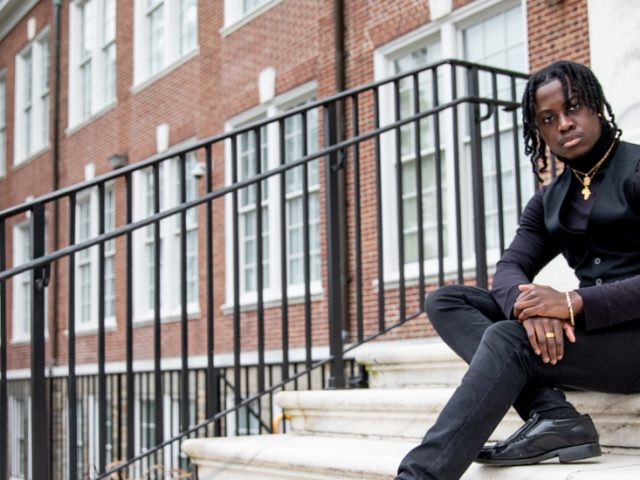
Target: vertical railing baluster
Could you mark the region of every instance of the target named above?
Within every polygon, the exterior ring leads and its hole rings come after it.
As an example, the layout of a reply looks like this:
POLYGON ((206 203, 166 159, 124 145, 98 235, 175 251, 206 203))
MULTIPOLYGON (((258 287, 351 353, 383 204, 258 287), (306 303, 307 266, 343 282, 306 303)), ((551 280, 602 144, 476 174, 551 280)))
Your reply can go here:
MULTIPOLYGON (((494 108, 493 117, 494 139, 495 158, 496 178, 497 207, 498 225, 499 247, 501 256, 504 251, 505 246, 504 231, 505 231, 504 224, 503 186, 502 179, 502 162, 501 155, 500 124, 497 107, 491 107, 494 108)), ((497 76, 495 71, 491 73, 492 83, 492 98, 497 101, 498 99, 497 76)))
MULTIPOLYGON (((126 273, 125 298, 125 316, 126 386, 126 458, 133 458, 135 454, 135 430, 134 421, 136 396, 135 383, 135 379, 133 371, 133 252, 134 248, 133 241, 133 232, 127 232, 126 237, 126 250, 125 269, 126 273)), ((133 178, 131 173, 127 173, 125 179, 125 219, 127 226, 133 222, 133 178)))
MULTIPOLYGON (((413 125, 414 135, 415 175, 416 201, 417 214, 418 262, 418 288, 419 308, 422 309, 424 303, 423 299, 424 293, 424 229, 423 206, 422 160, 421 129, 421 119, 416 119, 413 125)), ((420 114, 420 86, 417 72, 412 76, 413 84, 413 105, 414 115, 420 114)))
MULTIPOLYGON (((77 465, 78 461, 77 454, 77 396, 75 334, 75 253, 69 256, 68 285, 68 306, 67 310, 68 318, 67 335, 68 345, 68 434, 68 451, 69 467, 68 478, 71 480, 77 480, 77 465)), ((68 233, 70 246, 75 245, 76 221, 76 198, 73 192, 69 197, 69 222, 68 233)))
MULTIPOLYGON (((303 223, 303 266, 304 288, 304 305, 306 360, 306 366, 309 370, 308 377, 308 383, 311 384, 312 346, 313 341, 312 330, 311 300, 310 287, 310 277, 311 273, 310 258, 309 205, 309 186, 308 177, 309 171, 308 166, 308 162, 304 162, 302 166, 302 173, 303 209, 302 213, 303 223)), ((302 157, 306 157, 308 153, 308 139, 307 132, 308 126, 307 109, 301 115, 302 149, 302 157)))
MULTIPOLYGON (((288 283, 287 268, 288 264, 287 247, 288 243, 287 234, 287 227, 286 178, 287 172, 283 171, 279 176, 280 184, 280 235, 281 245, 280 249, 281 255, 280 263, 281 283, 281 314, 282 358, 282 379, 285 380, 289 378, 289 332, 288 309, 288 283)), ((285 140, 285 120, 281 118, 278 124, 279 154, 279 163, 281 166, 286 164, 285 140)))
MULTIPOLYGON (((50 439, 48 429, 48 413, 45 371, 46 366, 45 355, 45 333, 46 321, 45 317, 46 309, 46 288, 48 281, 48 265, 34 268, 32 272, 33 283, 32 288, 31 348, 31 464, 31 476, 35 479, 49 480, 49 476, 50 454, 49 456, 50 439)), ((32 259, 37 259, 45 255, 45 238, 46 234, 45 215, 45 204, 38 203, 33 206, 32 215, 32 259)))
MULTIPOLYGON (((264 363, 265 338, 264 327, 264 267, 263 262, 264 258, 263 243, 263 223, 262 215, 263 211, 262 202, 262 181, 255 182, 256 200, 256 230, 257 266, 256 270, 257 278, 257 309, 256 313, 257 327, 257 345, 258 355, 257 388, 260 393, 265 390, 264 363)), ((255 128, 255 170, 257 176, 262 172, 262 150, 261 127, 255 128)), ((247 390, 245 395, 249 396, 250 390, 247 390)), ((260 399, 256 402, 260 405, 260 399)))
MULTIPOLYGON (((105 365, 106 357, 105 334, 105 284, 104 280, 105 274, 105 247, 104 240, 98 244, 98 387, 98 449, 99 453, 98 462, 98 469, 101 474, 105 471, 106 463, 106 383, 105 365)), ((104 183, 98 184, 98 235, 103 234, 105 230, 105 214, 104 183)))
MULTIPOLYGON (((482 160, 482 140, 480 120, 480 104, 472 101, 469 105, 469 125, 471 145, 471 165, 474 220, 474 241, 476 264, 476 285, 481 288, 487 288, 488 284, 486 249, 484 193, 483 184, 484 180, 482 160)), ((480 94, 479 89, 479 72, 476 66, 468 68, 468 90, 471 97, 478 98, 480 94)))
MULTIPOLYGON (((187 430, 189 426, 189 382, 188 363, 189 349, 187 303, 188 290, 187 279, 187 210, 183 210, 179 215, 180 225, 180 287, 181 309, 181 360, 180 383, 180 421, 181 431, 187 430)), ((186 155, 183 153, 178 156, 180 185, 179 200, 182 205, 186 204, 187 198, 187 188, 186 155)))
MULTIPOLYGON (((378 283, 377 287, 378 299, 378 332, 385 330, 385 302, 384 279, 384 250, 383 227, 382 196, 382 174, 381 170, 382 158, 380 135, 375 135, 375 161, 376 171, 375 175, 376 193, 376 224, 377 246, 377 279, 378 283)), ((373 92, 374 129, 380 129, 380 110, 379 87, 374 87, 373 92)))
MULTIPOLYGON (((7 336, 6 332, 7 324, 6 295, 6 280, 0 281, 0 478, 8 478, 8 400, 7 367, 7 336)), ((6 267, 6 242, 5 219, 3 216, 0 220, 0 271, 4 271, 6 267)))
MULTIPOLYGON (((454 184, 455 206, 456 238, 457 279, 457 283, 462 284, 464 281, 463 269, 462 218, 461 196, 460 187, 461 183, 460 176, 460 151, 459 128, 458 108, 457 104, 453 106, 452 117, 453 148, 454 184)), ((452 100, 457 100, 457 66, 451 65, 451 78, 452 100)))
MULTIPOLYGON (((444 207, 442 195, 442 185, 443 185, 441 145, 440 132, 440 113, 436 112, 433 119, 434 123, 435 170, 436 196, 437 239, 438 265, 438 286, 444 285, 444 207)), ((439 107, 439 88, 437 71, 434 67, 432 71, 433 93, 433 108, 439 107)))
MULTIPOLYGON (((325 157, 325 192, 327 268, 328 304, 329 340, 330 354, 333 360, 331 364, 331 376, 329 380, 329 386, 333 388, 345 388, 343 343, 342 332, 343 322, 341 317, 342 313, 342 291, 340 283, 340 246, 339 203, 338 152, 333 152, 325 157)), ((330 146, 335 145, 337 138, 337 104, 333 102, 326 106, 324 111, 325 145, 330 146)))
MULTIPOLYGON (((353 148, 353 181, 354 209, 353 213, 354 217, 355 282, 356 304, 356 332, 358 344, 362 342, 364 337, 363 289, 362 256, 361 204, 360 169, 360 143, 356 143, 353 148)), ((359 136, 359 106, 357 94, 351 97, 352 115, 352 131, 354 137, 359 136)))
MULTIPOLYGON (((402 140, 401 137, 401 127, 397 127, 394 131, 395 135, 396 199, 396 206, 398 226, 398 290, 399 318, 403 322, 406 318, 405 272, 404 219, 403 190, 402 140)), ((400 89, 399 80, 393 81, 394 101, 394 121, 398 122, 401 118, 400 105, 400 89)))
MULTIPOLYGON (((218 413, 218 382, 214 368, 214 322, 215 318, 214 309, 215 288, 214 275, 214 246, 213 233, 214 229, 213 212, 213 200, 209 200, 206 205, 206 254, 207 276, 207 293, 206 297, 207 307, 207 353, 206 390, 206 418, 212 418, 218 413)), ((206 194, 213 192, 213 169, 212 146, 208 144, 205 150, 206 186, 206 194)), ((215 422, 213 436, 219 436, 220 422, 215 422)))
MULTIPOLYGON (((155 423, 155 445, 160 444, 163 440, 163 398, 162 377, 161 358, 162 354, 161 329, 161 290, 162 286, 161 277, 161 222, 157 219, 154 223, 154 324, 154 381, 155 423)), ((161 202, 160 195, 161 187, 160 164, 156 163, 153 166, 153 192, 154 214, 159 214, 161 202)), ((154 456, 157 462, 159 451, 154 456)))
MULTIPOLYGON (((239 247, 239 223, 238 190, 234 189, 232 195, 232 203, 233 241, 233 297, 234 301, 233 314, 233 333, 234 369, 233 373, 234 377, 234 405, 241 404, 241 373, 240 369, 241 361, 240 352, 241 348, 240 299, 240 270, 239 247)), ((237 135, 231 137, 231 154, 232 186, 238 182, 238 166, 237 135)), ((236 415, 235 433, 238 434, 238 416, 236 415)))
MULTIPOLYGON (((518 133, 518 113, 517 109, 513 109, 511 117, 513 131, 512 135, 514 155, 514 173, 516 200, 516 217, 519 224, 522 207, 522 197, 520 163, 520 140, 518 133)), ((518 102, 516 86, 516 78, 511 76, 510 85, 511 101, 518 102)))

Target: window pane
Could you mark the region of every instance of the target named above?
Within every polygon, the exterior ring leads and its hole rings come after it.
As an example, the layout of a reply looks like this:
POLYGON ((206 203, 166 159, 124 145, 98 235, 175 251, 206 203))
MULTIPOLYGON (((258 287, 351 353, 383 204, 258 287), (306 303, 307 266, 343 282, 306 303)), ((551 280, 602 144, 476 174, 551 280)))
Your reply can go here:
POLYGON ((149 62, 149 72, 151 75, 157 72, 163 67, 164 55, 164 6, 162 3, 158 3, 151 11, 147 13, 148 30, 149 62))
POLYGON ((183 55, 195 49, 197 41, 196 37, 197 21, 197 15, 196 0, 180 0, 180 53, 183 55))

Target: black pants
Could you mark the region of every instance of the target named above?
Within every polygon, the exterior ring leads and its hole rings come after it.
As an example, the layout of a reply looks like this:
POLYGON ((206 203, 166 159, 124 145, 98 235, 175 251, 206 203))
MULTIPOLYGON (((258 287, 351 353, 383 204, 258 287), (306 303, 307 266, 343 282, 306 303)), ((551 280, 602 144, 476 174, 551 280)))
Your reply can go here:
POLYGON ((442 288, 427 297, 427 313, 432 324, 444 341, 470 365, 460 384, 419 446, 410 451, 400 464, 397 480, 454 480, 459 479, 512 405, 525 420, 533 413, 563 407, 573 408, 556 387, 566 386, 576 389, 615 393, 640 392, 640 324, 629 323, 608 329, 588 333, 576 330, 576 343, 565 342, 565 355, 556 365, 546 364, 531 349, 524 329, 516 320, 507 320, 490 293, 476 288, 456 285, 442 288))

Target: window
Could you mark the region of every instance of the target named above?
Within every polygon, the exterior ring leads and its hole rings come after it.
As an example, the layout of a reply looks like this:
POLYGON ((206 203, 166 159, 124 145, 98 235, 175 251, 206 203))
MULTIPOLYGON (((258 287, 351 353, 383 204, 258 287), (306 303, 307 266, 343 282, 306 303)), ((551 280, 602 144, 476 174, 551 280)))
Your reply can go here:
POLYGON ((197 49, 197 0, 135 0, 135 57, 134 68, 135 84, 139 84, 162 71, 197 49))
POLYGON ((273 0, 225 0, 225 26, 229 26, 245 18, 258 11, 261 7, 270 3, 277 3, 273 0))
MULTIPOLYGON (((177 214, 160 221, 160 262, 161 314, 165 317, 179 316, 181 310, 180 285, 181 279, 180 268, 181 215, 177 214)), ((134 240, 141 253, 137 259, 135 274, 137 279, 135 283, 137 289, 135 309, 137 320, 151 320, 154 314, 155 284, 155 253, 156 247, 154 235, 155 225, 151 224, 135 232, 134 240)), ((198 216, 197 209, 193 208, 186 212, 186 249, 187 309, 190 314, 199 312, 198 295, 198 216)), ((180 158, 163 162, 159 171, 159 181, 160 211, 179 205, 181 188, 180 158)), ((154 214, 154 177, 151 168, 139 173, 136 178, 135 210, 138 219, 146 218, 154 214)), ((186 201, 195 199, 197 194, 197 180, 192 173, 196 167, 197 158, 193 152, 186 155, 186 201)))
MULTIPOLYGON (((236 410, 229 413, 227 418, 226 427, 226 436, 231 437, 235 436, 258 435, 261 433, 260 416, 260 403, 257 399, 244 406, 240 407, 236 410)), ((227 406, 234 404, 234 396, 227 396, 226 402, 227 406)))
MULTIPOLYGON (((263 258, 262 269, 263 299, 268 300, 279 300, 282 279, 280 267, 282 255, 286 256, 288 295, 299 296, 304 293, 305 283, 304 168, 300 166, 286 172, 284 180, 278 175, 262 181, 260 203, 262 223, 262 233, 258 236, 257 207, 257 189, 255 184, 238 191, 239 253, 240 275, 239 281, 241 302, 246 304, 256 302, 258 287, 258 237, 261 237, 263 258), (282 189, 285 197, 285 239, 281 238, 280 200, 282 189), (281 250, 284 243, 287 250, 281 250)), ((238 181, 247 180, 256 175, 258 144, 260 153, 260 174, 278 166, 280 161, 279 146, 279 122, 274 122, 238 135, 236 143, 237 174, 238 181)), ((285 162, 292 162, 318 150, 318 109, 312 109, 303 114, 296 114, 282 121, 284 142, 282 146, 285 162)), ((310 271, 309 277, 311 292, 318 292, 321 287, 319 171, 318 161, 314 160, 306 165, 308 196, 308 223, 310 271)), ((266 107, 261 107, 232 123, 234 128, 239 128, 304 105, 314 99, 310 86, 305 86, 300 90, 276 99, 266 107)), ((233 298, 233 239, 229 229, 227 236, 227 298, 233 298)), ((229 142, 227 153, 227 181, 232 182, 231 147, 229 142)), ((227 224, 234 222, 230 195, 227 201, 227 224)))
POLYGON ((9 429, 8 435, 9 441, 9 473, 11 479, 26 479, 31 478, 30 471, 30 444, 29 440, 30 424, 29 407, 30 409, 30 399, 28 395, 24 394, 10 394, 8 397, 8 407, 9 429))
MULTIPOLYGON (((522 24, 522 12, 520 7, 516 6, 477 23, 463 30, 464 57, 469 61, 517 71, 526 71, 525 41, 522 24)), ((483 122, 482 127, 484 189, 485 187, 485 217, 488 248, 497 248, 499 244, 497 184, 497 173, 491 146, 494 141, 494 136, 492 122, 483 122)), ((505 235, 507 243, 514 236, 517 224, 517 215, 515 197, 515 173, 513 164, 507 161, 514 156, 512 140, 512 119, 510 113, 499 110, 498 114, 501 127, 500 138, 505 160, 501 166, 501 174, 503 185, 503 213, 505 220, 505 235)), ((506 77, 498 77, 497 97, 506 100, 510 99, 511 86, 506 77)), ((492 97, 491 75, 483 72, 479 78, 480 95, 492 97)), ((530 179, 530 165, 523 153, 521 153, 520 177, 530 179)), ((525 198, 532 194, 533 181, 523 184, 525 198)), ((521 98, 521 88, 516 97, 521 98)))
MULTIPOLYGON (((79 251, 75 254, 76 282, 76 327, 78 331, 96 329, 98 325, 98 300, 99 246, 94 246, 79 251)), ((99 203, 98 192, 95 188, 76 199, 76 243, 80 243, 95 237, 99 234, 99 203)), ((112 327, 115 323, 115 288, 114 267, 115 245, 114 240, 105 241, 104 252, 104 306, 106 325, 112 327)), ((104 191, 104 218, 105 232, 115 228, 115 199, 113 185, 108 185, 104 191)))
POLYGON ((6 98, 6 80, 4 72, 0 72, 0 178, 6 174, 6 98))
POLYGON ((116 49, 115 45, 116 19, 116 0, 85 0, 71 3, 70 18, 69 106, 70 110, 70 123, 73 127, 116 101, 116 49))
MULTIPOLYGON (((301 287, 304 281, 304 180, 302 167, 287 172, 285 192, 286 200, 287 252, 288 285, 301 287)), ((320 217, 319 188, 319 171, 318 160, 309 163, 307 170, 307 181, 309 192, 309 210, 308 214, 310 270, 310 277, 312 282, 320 282, 320 232, 319 223, 320 217)), ((303 157, 303 141, 305 134, 303 130, 301 116, 296 116, 285 119, 285 161, 289 163, 303 157)), ((307 126, 307 153, 312 153, 316 151, 318 146, 318 110, 310 110, 306 118, 307 126)))
MULTIPOLYGON (((257 262, 257 212, 256 201, 257 189, 255 185, 240 190, 239 199, 239 233, 241 240, 240 255, 242 292, 255 292, 257 288, 258 267, 257 262)), ((239 181, 251 178, 257 173, 256 168, 257 155, 256 148, 257 139, 255 131, 250 131, 238 136, 239 181)), ((268 182, 261 182, 261 201, 262 231, 260 237, 262 242, 263 260, 263 285, 267 290, 270 286, 269 265, 269 225, 268 182)), ((260 173, 268 170, 269 154, 267 129, 263 126, 260 130, 260 173)))
POLYGON ((48 81, 49 59, 49 49, 47 33, 46 32, 35 38, 16 58, 16 73, 15 144, 15 158, 14 163, 18 165, 47 146, 49 139, 49 86, 48 81))
MULTIPOLYGON (((436 152, 436 140, 433 115, 420 121, 419 152, 416 146, 415 123, 401 127, 396 139, 396 132, 383 134, 381 140, 383 155, 382 176, 383 197, 390 199, 383 207, 383 224, 388 231, 396 231, 398 226, 396 184, 398 168, 402 168, 403 245, 406 277, 418 276, 418 226, 416 183, 417 159, 419 155, 422 174, 423 248, 426 271, 430 275, 437 271, 437 257, 443 255, 445 271, 454 271, 458 261, 454 259, 456 239, 454 160, 461 167, 462 223, 463 254, 465 267, 471 268, 474 260, 470 137, 465 108, 460 108, 458 159, 453 159, 454 141, 451 112, 446 110, 440 114, 440 151, 436 152), (442 200, 442 229, 438 224, 436 213, 438 186, 442 200), (436 153, 440 158, 441 184, 436 186, 436 153), (438 233, 443 235, 443 252, 438 251, 438 233), (400 144, 400 163, 396 162, 396 141, 400 144)), ((469 61, 519 71, 526 70, 525 31, 521 1, 511 1, 483 10, 479 7, 461 8, 428 29, 421 29, 377 51, 375 60, 376 78, 382 78, 429 65, 445 58, 462 58, 469 61)), ((496 261, 499 256, 497 182, 493 121, 482 123, 482 135, 487 243, 490 263, 496 261)), ((421 112, 433 107, 434 82, 438 83, 439 104, 451 100, 451 71, 441 68, 435 80, 431 70, 419 75, 417 93, 412 78, 401 80, 398 85, 399 115, 403 119, 413 115, 416 102, 421 112)), ((499 111, 499 143, 503 161, 501 167, 503 206, 505 225, 504 239, 508 242, 515 231, 517 223, 515 174, 513 142, 512 114, 499 111)), ((386 235, 385 240, 385 272, 388 280, 393 281, 399 273, 397 235, 386 235)), ((393 86, 381 89, 381 112, 383 123, 394 122, 395 96, 393 86)), ((519 166, 523 198, 534 192, 528 161, 521 149, 519 166)), ((511 100, 511 84, 502 77, 497 84, 497 97, 511 100)), ((492 96, 491 76, 480 74, 480 95, 492 96)), ((460 70, 458 74, 458 96, 466 90, 465 73, 460 70)))
MULTIPOLYGON (((13 318, 12 335, 13 341, 28 341, 30 338, 32 303, 32 272, 29 270, 13 277, 13 318)), ((14 265, 18 266, 32 259, 32 233, 31 221, 27 220, 19 224, 14 227, 13 242, 13 249, 14 265)))

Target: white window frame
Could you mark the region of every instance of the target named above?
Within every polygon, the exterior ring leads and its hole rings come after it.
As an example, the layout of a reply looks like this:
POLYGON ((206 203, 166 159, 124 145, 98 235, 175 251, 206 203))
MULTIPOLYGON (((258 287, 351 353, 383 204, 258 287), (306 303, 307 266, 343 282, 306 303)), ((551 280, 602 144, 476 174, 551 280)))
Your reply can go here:
MULTIPOLYGON (((134 433, 135 444, 134 448, 136 455, 142 454, 155 445, 155 432, 157 428, 155 414, 149 418, 146 412, 143 426, 143 412, 152 404, 156 408, 154 395, 144 392, 138 393, 135 399, 131 399, 134 403, 134 433), (147 429, 152 425, 154 434, 153 438, 147 438, 152 447, 143 446, 143 427, 147 429)), ((162 396, 163 420, 163 440, 169 440, 180 433, 180 418, 181 398, 174 392, 164 392, 162 396)), ((173 467, 173 458, 185 456, 180 450, 178 443, 175 442, 164 447, 162 450, 164 458, 163 462, 166 469, 169 470, 173 467)), ((195 415, 195 403, 197 402, 190 391, 189 398, 189 421, 190 427, 196 423, 192 417, 195 415)))
POLYGON ((18 166, 48 148, 49 142, 49 51, 48 28, 41 32, 23 49, 16 55, 16 70, 14 126, 14 166, 18 166), (30 55, 30 81, 28 86, 25 78, 28 74, 25 56, 30 55), (30 120, 26 121, 25 114, 29 116, 30 120))
POLYGON ((23 395, 15 395, 9 394, 8 398, 9 424, 8 439, 10 443, 9 448, 9 480, 23 480, 31 478, 31 458, 32 454, 30 438, 31 432, 30 397, 23 395), (20 436, 22 434, 27 462, 26 466, 22 465, 16 469, 16 467, 20 462, 20 454, 18 445, 20 436), (22 472, 22 467, 26 467, 27 472, 22 472))
MULTIPOLYGON (((526 41, 526 3, 522 0, 486 0, 475 2, 455 10, 449 14, 385 45, 374 52, 374 77, 378 81, 395 75, 394 61, 419 47, 433 43, 439 43, 442 58, 464 58, 463 32, 466 28, 519 5, 523 16, 524 35, 526 41)), ((395 162, 395 130, 381 135, 382 158, 390 159, 382 164, 382 197, 388 199, 383 205, 383 231, 395 233, 384 236, 384 282, 392 286, 399 278, 398 237, 396 233, 398 228, 395 162)), ((440 114, 441 136, 441 147, 445 155, 445 167, 448 173, 446 194, 442 201, 450 206, 456 205, 452 181, 454 168, 452 152, 454 148, 453 137, 444 126, 452 125, 452 112, 448 109, 440 114)), ((457 258, 455 254, 456 231, 455 212, 453 208, 448 208, 447 235, 443 240, 449 247, 448 255, 443 258, 445 275, 453 275, 457 270, 457 258)), ((381 125, 394 122, 394 97, 392 84, 381 87, 380 102, 381 125)), ((451 98, 450 75, 445 72, 440 91, 441 98, 451 98)), ((463 261, 463 270, 471 272, 475 266, 475 258, 467 247, 463 261)), ((405 264, 405 280, 417 279, 419 270, 416 262, 411 264, 405 264)), ((437 259, 424 261, 425 272, 428 277, 437 275, 438 269, 437 259)), ((463 227, 463 245, 473 247, 473 232, 466 223, 463 227)), ((492 268, 499 259, 499 248, 487 251, 488 265, 492 268)), ((472 212, 471 197, 461 198, 463 211, 472 212)), ((470 174, 463 166, 461 170, 461 185, 465 184, 470 174)), ((460 140, 461 156, 468 141, 463 130, 460 140)), ((528 57, 527 44, 525 40, 524 47, 525 62, 528 57)), ((459 108, 459 114, 466 117, 466 112, 459 108)), ((462 118, 458 125, 467 125, 462 118)))
MULTIPOLYGON (((32 289, 33 277, 32 271, 28 270, 13 277, 12 282, 13 297, 12 308, 12 343, 26 342, 30 340, 31 336, 32 289)), ((29 218, 13 226, 13 262, 16 267, 32 259, 32 220, 29 218)))
MULTIPOLYGON (((263 252, 263 259, 268 260, 269 268, 268 288, 263 289, 263 300, 268 303, 277 303, 282 299, 280 263, 281 253, 280 221, 285 221, 280 218, 280 195, 281 190, 280 175, 270 176, 267 182, 269 197, 263 202, 269 213, 268 229, 269 249, 263 252)), ((226 122, 225 129, 231 131, 259 120, 273 117, 297 105, 315 98, 317 87, 316 82, 309 82, 275 98, 269 102, 238 115, 226 122)), ((225 248, 226 302, 223 308, 230 308, 234 303, 233 278, 233 238, 231 226, 234 221, 232 196, 230 193, 225 199, 225 224, 229 226, 225 231, 225 248)), ((268 162, 267 169, 273 169, 280 165, 278 122, 270 122, 266 128, 269 146, 268 162)), ((257 303, 257 291, 249 292, 243 291, 243 276, 241 271, 240 286, 240 304, 246 308, 252 308, 257 303)), ((225 181, 227 185, 232 184, 232 150, 231 141, 226 141, 225 146, 225 181)), ((304 294, 304 283, 298 284, 289 283, 287 289, 288 298, 293 300, 301 298, 304 294)), ((322 295, 322 277, 320 273, 319 278, 310 282, 310 292, 312 296, 322 295)), ((310 194, 319 190, 319 184, 309 188, 310 194)), ((239 251, 241 259, 243 253, 239 251)), ((242 261, 240 265, 242 271, 242 261)))
POLYGON ((6 173, 7 145, 7 125, 6 116, 7 112, 6 83, 6 71, 2 70, 0 73, 0 178, 4 177, 6 173))
MULTIPOLYGON (((180 284, 180 262, 175 262, 175 252, 179 252, 180 244, 180 213, 164 219, 160 222, 161 261, 161 316, 164 321, 179 320, 181 313, 180 284)), ((135 292, 134 321, 138 323, 146 323, 154 319, 154 308, 151 291, 154 286, 148 279, 151 266, 147 257, 153 252, 138 254, 134 261, 134 288, 135 292)), ((179 169, 179 156, 165 161, 161 164, 159 174, 161 186, 160 211, 180 204, 178 189, 179 169)), ((187 234, 195 235, 195 242, 192 275, 190 279, 187 262, 187 282, 194 282, 194 290, 187 289, 187 294, 192 296, 191 301, 187 300, 187 313, 190 318, 196 318, 200 315, 198 269, 198 209, 190 209, 187 214, 187 234)), ((153 201, 153 189, 148 189, 147 175, 152 175, 152 169, 134 172, 134 218, 140 220, 154 214, 153 207, 147 203, 153 201)), ((192 173, 198 159, 194 151, 186 155, 186 170, 187 180, 192 182, 192 192, 187 185, 187 201, 197 197, 197 180, 192 173)), ((152 224, 134 231, 134 243, 140 252, 153 244, 153 229, 156 227, 152 224)), ((189 255, 189 242, 187 238, 187 255, 189 255)))
MULTIPOLYGON (((75 299, 75 323, 76 333, 93 332, 98 329, 99 321, 98 315, 99 311, 99 246, 95 246, 79 251, 75 255, 76 294, 75 299), (88 301, 90 315, 86 319, 82 311, 81 269, 84 265, 89 271, 90 291, 88 301)), ((76 207, 76 242, 86 241, 99 235, 99 201, 97 188, 93 188, 77 196, 76 207), (83 203, 87 205, 89 212, 88 225, 89 229, 87 238, 83 238, 80 234, 80 230, 82 221, 80 207, 83 203)), ((115 203, 114 186, 111 182, 104 188, 105 232, 115 227, 115 218, 108 218, 107 214, 115 214, 115 204, 109 206, 107 203, 109 198, 115 203)), ((105 243, 104 253, 105 275, 107 274, 106 269, 107 261, 113 261, 115 254, 115 242, 111 240, 105 243)), ((115 310, 113 311, 114 315, 107 315, 105 306, 105 328, 112 329, 116 327, 116 321, 115 310)), ((107 284, 107 278, 105 278, 105 297, 101 300, 106 302, 107 284)), ((115 301, 115 295, 110 301, 115 301)), ((112 283, 111 289, 116 288, 112 283)))
POLYGON ((197 1, 191 0, 135 0, 134 7, 134 87, 141 88, 148 83, 162 76, 198 52, 198 14, 197 1), (151 65, 150 61, 153 50, 150 40, 151 33, 148 21, 148 15, 158 8, 162 8, 162 23, 161 46, 159 52, 162 57, 157 66, 151 65), (182 33, 184 15, 182 10, 183 2, 191 2, 192 7, 195 8, 194 42, 185 46, 182 41, 184 37, 182 33))
POLYGON ((281 2, 283 0, 224 0, 224 27, 222 31, 223 35, 227 34, 252 20, 281 2))
POLYGON ((85 0, 70 2, 69 56, 69 128, 72 129, 116 103, 116 55, 115 34, 116 4, 115 0, 85 0), (83 33, 87 27, 91 30, 91 42, 83 57, 83 33), (90 78, 87 86, 82 77, 82 67, 86 64, 90 64, 90 78), (87 25, 82 13, 88 14, 92 22, 87 25), (110 26, 107 22, 110 17, 114 23, 110 26), (114 9, 107 16, 107 8, 114 9), (84 101, 89 101, 87 106, 84 101))

